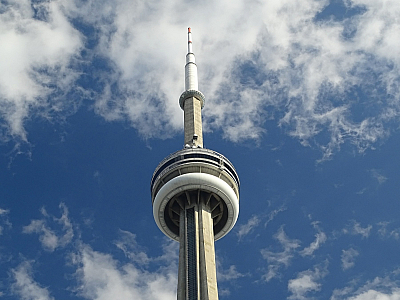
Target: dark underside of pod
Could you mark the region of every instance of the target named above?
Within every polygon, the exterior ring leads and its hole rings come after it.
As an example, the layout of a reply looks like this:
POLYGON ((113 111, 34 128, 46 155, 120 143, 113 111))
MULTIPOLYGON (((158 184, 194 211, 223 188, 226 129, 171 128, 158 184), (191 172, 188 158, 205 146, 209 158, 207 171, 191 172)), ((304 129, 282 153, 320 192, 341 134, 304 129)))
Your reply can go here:
POLYGON ((226 205, 224 201, 217 195, 208 191, 196 189, 182 192, 174 196, 169 202, 166 207, 164 211, 164 219, 169 229, 175 234, 179 237, 179 230, 180 214, 187 206, 191 206, 195 203, 200 203, 200 201, 206 205, 210 210, 213 221, 213 227, 214 235, 218 234, 226 224, 228 217, 228 210, 226 205))

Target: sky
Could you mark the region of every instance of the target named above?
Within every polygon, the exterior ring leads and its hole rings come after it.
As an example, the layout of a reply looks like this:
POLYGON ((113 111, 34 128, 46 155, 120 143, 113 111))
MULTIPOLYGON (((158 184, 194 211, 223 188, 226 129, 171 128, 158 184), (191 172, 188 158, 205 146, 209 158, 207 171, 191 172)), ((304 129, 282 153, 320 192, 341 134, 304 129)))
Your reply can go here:
POLYGON ((0 0, 0 300, 103 300, 107 299, 164 300, 176 299, 178 244, 163 235, 153 220, 150 187, 153 171, 163 158, 183 147, 183 113, 177 101, 184 88, 184 68, 187 45, 187 27, 191 27, 199 75, 199 88, 207 98, 203 112, 204 146, 222 153, 234 164, 241 182, 239 218, 231 233, 215 243, 219 299, 259 299, 400 300, 400 173, 400 129, 400 2, 396 0, 220 0, 213 1, 153 0, 0 0))

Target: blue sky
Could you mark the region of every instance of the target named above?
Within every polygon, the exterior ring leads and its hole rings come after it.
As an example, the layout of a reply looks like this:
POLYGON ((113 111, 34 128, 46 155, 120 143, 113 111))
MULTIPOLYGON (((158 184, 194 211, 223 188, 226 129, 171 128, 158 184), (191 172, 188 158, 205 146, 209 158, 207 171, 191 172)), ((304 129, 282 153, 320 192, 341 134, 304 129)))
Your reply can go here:
POLYGON ((150 192, 150 179, 157 164, 169 154, 183 148, 183 114, 177 102, 183 89, 187 26, 192 27, 194 48, 199 72, 199 89, 207 96, 203 115, 205 147, 221 152, 236 166, 241 182, 239 219, 232 232, 216 243, 217 268, 220 299, 265 299, 400 300, 400 272, 399 255, 400 231, 399 204, 400 184, 399 131, 400 3, 396 0, 359 0, 181 1, 66 0, 60 1, 0 0, 0 300, 111 299, 176 299, 178 244, 165 238, 153 221, 150 192))

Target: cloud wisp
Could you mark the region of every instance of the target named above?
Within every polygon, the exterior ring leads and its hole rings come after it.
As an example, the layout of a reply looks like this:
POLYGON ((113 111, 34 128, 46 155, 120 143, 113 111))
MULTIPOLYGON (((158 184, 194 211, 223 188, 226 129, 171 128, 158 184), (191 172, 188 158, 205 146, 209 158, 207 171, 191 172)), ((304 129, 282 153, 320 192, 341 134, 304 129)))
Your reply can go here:
POLYGON ((301 272, 298 274, 297 278, 289 280, 288 285, 288 289, 292 294, 287 298, 289 299, 300 300, 309 299, 308 294, 319 291, 321 288, 321 284, 317 282, 325 277, 328 273, 327 267, 328 265, 327 261, 322 264, 315 266, 313 270, 312 269, 301 272))
POLYGON ((236 233, 237 236, 239 241, 246 236, 252 232, 253 232, 256 227, 258 227, 263 220, 266 219, 264 226, 265 227, 281 212, 286 210, 286 206, 281 206, 280 208, 270 211, 266 216, 262 214, 260 215, 253 215, 246 223, 239 226, 238 225, 238 230, 236 233))
POLYGON ((33 276, 32 269, 32 264, 28 261, 24 261, 16 268, 11 270, 12 275, 14 282, 11 286, 12 293, 19 296, 20 299, 25 300, 54 300, 54 297, 52 297, 50 292, 47 287, 42 287, 39 283, 35 281, 33 276))
POLYGON ((395 222, 390 222, 384 221, 386 222, 379 222, 376 224, 380 227, 379 228, 377 231, 380 237, 383 238, 392 238, 396 240, 399 240, 400 238, 400 227, 394 228, 393 229, 394 224, 393 223, 395 222))
POLYGON ((354 267, 356 258, 359 254, 360 253, 356 250, 352 248, 347 249, 349 250, 342 250, 341 260, 342 264, 342 268, 343 270, 347 270, 353 267, 354 267))
POLYGON ((248 220, 246 224, 244 224, 240 225, 236 234, 239 240, 240 241, 243 237, 247 235, 252 231, 259 225, 260 221, 259 217, 255 215, 248 220))
POLYGON ((268 264, 268 269, 267 274, 263 275, 263 279, 267 281, 267 282, 276 277, 280 275, 280 268, 287 268, 290 264, 291 261, 294 256, 294 252, 300 245, 300 241, 295 239, 289 239, 284 230, 282 225, 277 233, 273 237, 278 241, 283 248, 283 251, 279 252, 273 252, 268 249, 262 249, 261 252, 263 258, 267 260, 268 264))
POLYGON ((11 228, 12 226, 12 225, 7 216, 8 215, 10 211, 9 210, 0 208, 0 222, 1 220, 0 227, 0 236, 3 235, 4 229, 4 224, 7 228, 11 228))
POLYGON ((370 234, 372 227, 372 225, 368 225, 367 227, 362 227, 360 223, 354 220, 352 220, 351 224, 345 228, 343 229, 343 233, 346 234, 357 235, 361 235, 363 239, 364 238, 368 238, 370 234))
POLYGON ((127 257, 134 262, 138 263, 140 265, 145 265, 149 263, 150 259, 146 253, 143 249, 141 249, 136 240, 136 235, 128 231, 120 230, 120 237, 115 243, 115 244, 119 249, 123 251, 126 257, 127 257))
POLYGON ((62 213, 61 217, 57 218, 48 214, 44 208, 41 209, 42 219, 32 220, 30 224, 24 227, 22 232, 26 234, 30 234, 34 233, 39 234, 39 239, 44 249, 51 252, 58 248, 62 248, 69 244, 72 240, 74 236, 74 232, 72 224, 68 216, 68 209, 62 202, 59 206, 62 213), (48 221, 54 221, 57 225, 62 227, 56 231, 52 229, 48 224, 48 221))
POLYGON ((303 249, 300 253, 303 256, 309 256, 313 254, 322 244, 326 242, 327 238, 326 234, 321 230, 319 226, 319 222, 314 222, 312 223, 313 227, 317 230, 317 233, 315 235, 315 240, 307 247, 303 249))
POLYGON ((376 179, 377 180, 379 185, 380 185, 387 181, 388 178, 387 177, 383 175, 381 171, 376 169, 371 169, 370 171, 372 178, 376 179))

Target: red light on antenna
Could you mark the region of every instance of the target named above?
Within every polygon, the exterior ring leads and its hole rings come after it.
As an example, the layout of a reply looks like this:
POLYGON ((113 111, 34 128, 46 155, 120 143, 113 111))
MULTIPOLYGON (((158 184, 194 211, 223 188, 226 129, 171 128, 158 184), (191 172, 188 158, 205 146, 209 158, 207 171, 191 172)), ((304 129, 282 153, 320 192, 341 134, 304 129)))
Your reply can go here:
POLYGON ((192 28, 188 27, 188 33, 191 33, 191 29, 192 28))

